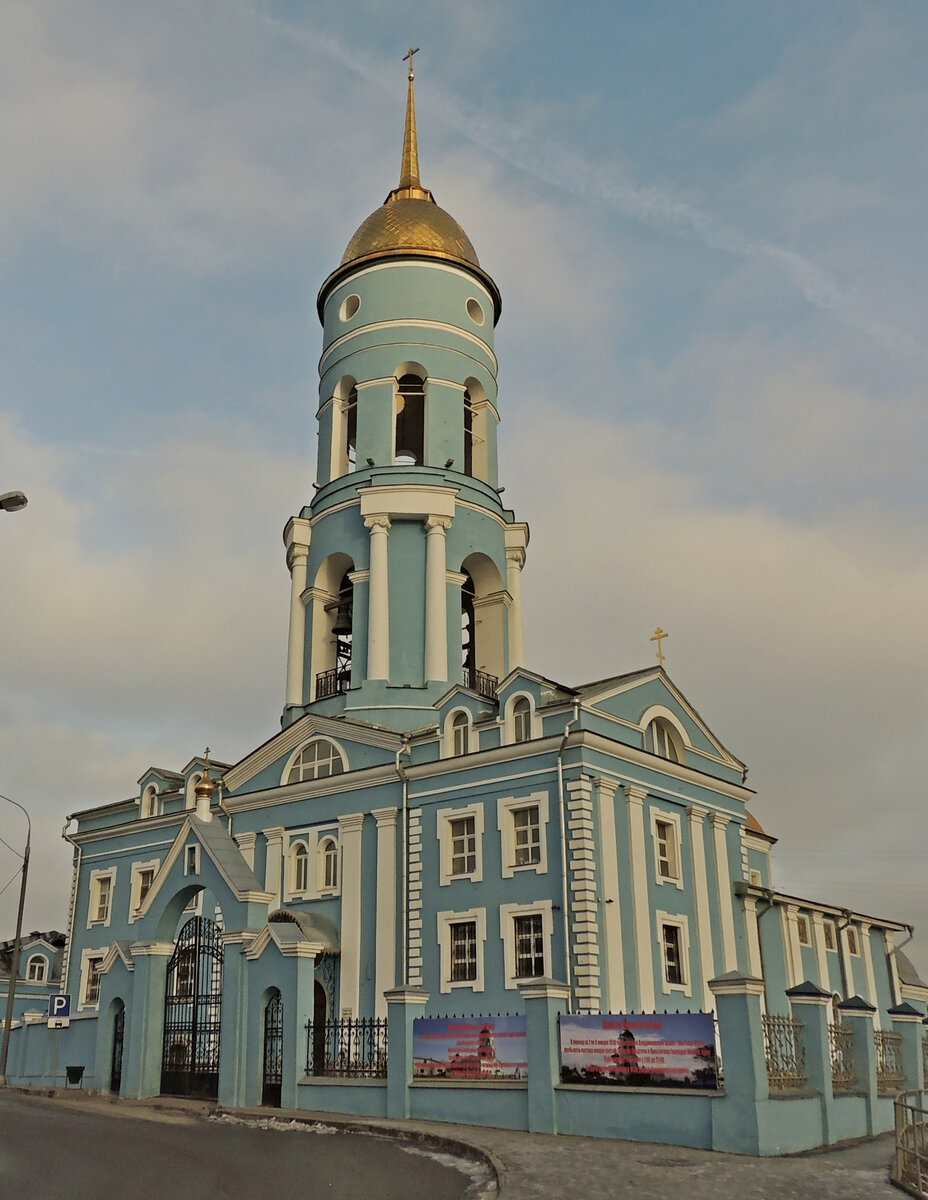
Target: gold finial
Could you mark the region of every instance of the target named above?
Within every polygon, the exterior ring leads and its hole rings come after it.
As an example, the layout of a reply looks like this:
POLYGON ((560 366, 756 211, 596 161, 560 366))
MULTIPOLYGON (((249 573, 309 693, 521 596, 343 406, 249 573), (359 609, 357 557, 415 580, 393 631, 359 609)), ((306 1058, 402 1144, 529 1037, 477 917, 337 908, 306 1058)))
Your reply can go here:
POLYGON ((665 633, 659 625, 655 630, 655 634, 648 639, 652 641, 657 641, 658 645, 658 650, 657 657, 660 665, 663 666, 665 659, 662 649, 662 641, 670 635, 665 633))
POLYGON ((205 752, 205 762, 203 776, 195 786, 194 791, 196 796, 204 796, 211 797, 215 789, 216 785, 210 780, 210 761, 209 759, 210 749, 207 745, 205 752))
POLYGON ((411 48, 402 61, 409 61, 407 106, 400 177, 398 187, 390 195, 397 199, 432 199, 431 194, 422 187, 419 176, 416 116, 415 111, 413 55, 418 52, 418 48, 411 48))

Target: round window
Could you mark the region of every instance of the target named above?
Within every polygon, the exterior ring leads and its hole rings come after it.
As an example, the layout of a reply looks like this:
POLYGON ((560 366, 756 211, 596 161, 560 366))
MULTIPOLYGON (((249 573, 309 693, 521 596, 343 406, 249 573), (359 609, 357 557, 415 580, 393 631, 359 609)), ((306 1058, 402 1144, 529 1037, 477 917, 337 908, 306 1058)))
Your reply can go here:
POLYGON ((485 321, 485 316, 483 308, 477 300, 473 298, 468 298, 466 305, 467 313, 474 322, 478 325, 483 325, 485 321))
POLYGON ((350 294, 342 303, 339 316, 342 321, 348 321, 356 315, 360 307, 361 302, 360 297, 356 294, 350 294))

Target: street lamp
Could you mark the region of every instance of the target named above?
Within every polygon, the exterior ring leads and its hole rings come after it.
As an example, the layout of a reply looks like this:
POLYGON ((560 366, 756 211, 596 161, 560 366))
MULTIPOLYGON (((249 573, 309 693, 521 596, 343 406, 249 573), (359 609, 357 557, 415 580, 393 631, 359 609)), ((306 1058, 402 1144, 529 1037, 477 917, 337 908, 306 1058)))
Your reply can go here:
POLYGON ((10 972, 10 978, 2 1043, 0 1050, 0 1085, 5 1087, 10 1033, 12 1025, 16 983, 19 967, 21 948, 21 934, 31 842, 31 821, 27 810, 17 802, 0 793, 0 798, 9 802, 23 811, 27 821, 27 838, 24 850, 18 912, 10 972))
POLYGON ((28 502, 24 493, 20 491, 12 491, 6 493, 0 494, 0 510, 12 512, 18 511, 25 507, 28 502))

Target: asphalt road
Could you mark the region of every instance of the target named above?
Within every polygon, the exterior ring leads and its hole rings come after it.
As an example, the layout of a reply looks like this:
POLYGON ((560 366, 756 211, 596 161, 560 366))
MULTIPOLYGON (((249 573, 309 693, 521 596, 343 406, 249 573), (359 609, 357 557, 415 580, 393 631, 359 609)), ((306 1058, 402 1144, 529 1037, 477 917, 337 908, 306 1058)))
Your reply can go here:
POLYGON ((139 1110, 130 1115, 84 1111, 77 1105, 0 1092, 0 1197, 23 1200, 180 1200, 367 1200, 463 1200, 473 1179, 445 1159, 405 1148, 401 1144, 353 1133, 263 1129, 176 1114, 139 1110))

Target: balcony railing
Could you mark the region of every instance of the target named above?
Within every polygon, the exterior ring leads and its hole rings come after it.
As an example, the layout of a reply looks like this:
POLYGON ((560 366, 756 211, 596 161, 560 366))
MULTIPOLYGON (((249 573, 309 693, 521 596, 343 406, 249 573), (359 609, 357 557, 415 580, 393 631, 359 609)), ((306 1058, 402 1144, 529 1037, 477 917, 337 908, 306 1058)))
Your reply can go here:
POLYGON ((463 685, 475 691, 480 695, 492 700, 496 700, 498 687, 498 677, 489 674, 478 670, 465 667, 463 671, 463 685))
POLYGON ((347 671, 335 669, 317 673, 316 678, 315 699, 319 700, 347 692, 350 684, 350 675, 347 671))

